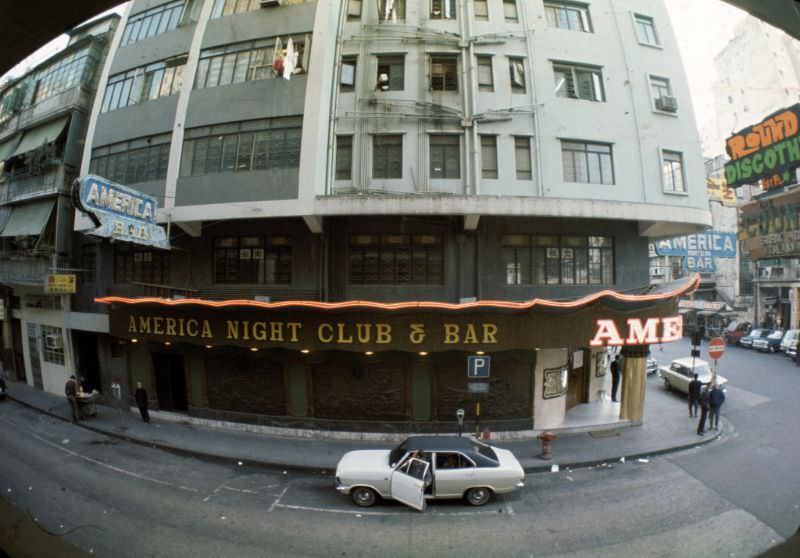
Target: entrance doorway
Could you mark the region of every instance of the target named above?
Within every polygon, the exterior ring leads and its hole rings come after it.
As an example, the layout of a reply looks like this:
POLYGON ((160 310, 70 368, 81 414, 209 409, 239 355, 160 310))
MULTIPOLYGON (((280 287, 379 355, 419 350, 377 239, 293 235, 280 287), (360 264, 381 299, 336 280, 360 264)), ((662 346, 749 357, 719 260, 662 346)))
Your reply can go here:
POLYGON ((188 411, 187 388, 183 355, 176 355, 153 353, 153 360, 157 398, 160 410, 173 411, 188 411))
POLYGON ((566 409, 568 410, 577 405, 588 401, 586 396, 588 381, 587 375, 588 365, 588 351, 580 349, 571 354, 567 387, 566 404, 566 409))
POLYGON ((77 358, 77 368, 85 391, 91 392, 92 390, 96 390, 102 394, 102 388, 99 363, 97 335, 92 333, 82 332, 73 330, 73 338, 75 346, 77 358))

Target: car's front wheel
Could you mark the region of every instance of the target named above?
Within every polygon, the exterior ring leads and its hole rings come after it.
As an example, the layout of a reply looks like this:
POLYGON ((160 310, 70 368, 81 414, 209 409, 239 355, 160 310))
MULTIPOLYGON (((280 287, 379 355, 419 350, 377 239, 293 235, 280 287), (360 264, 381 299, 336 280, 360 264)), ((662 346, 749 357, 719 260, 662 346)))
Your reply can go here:
POLYGON ((477 487, 469 489, 466 493, 465 497, 468 503, 474 506, 481 506, 487 503, 491 495, 491 490, 485 487, 477 487))
POLYGON ((370 507, 375 503, 377 498, 374 490, 367 487, 356 487, 351 492, 351 500, 357 505, 363 507, 370 507))

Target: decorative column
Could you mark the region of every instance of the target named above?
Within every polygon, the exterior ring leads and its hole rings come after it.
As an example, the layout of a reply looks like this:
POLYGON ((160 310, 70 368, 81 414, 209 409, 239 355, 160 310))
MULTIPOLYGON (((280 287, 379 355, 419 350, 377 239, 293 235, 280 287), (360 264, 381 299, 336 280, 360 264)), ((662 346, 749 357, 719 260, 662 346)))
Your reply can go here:
POLYGON ((623 361, 623 367, 621 381, 620 419, 630 420, 634 424, 641 424, 643 419, 646 382, 646 362, 649 346, 645 345, 625 346, 622 351, 623 361))

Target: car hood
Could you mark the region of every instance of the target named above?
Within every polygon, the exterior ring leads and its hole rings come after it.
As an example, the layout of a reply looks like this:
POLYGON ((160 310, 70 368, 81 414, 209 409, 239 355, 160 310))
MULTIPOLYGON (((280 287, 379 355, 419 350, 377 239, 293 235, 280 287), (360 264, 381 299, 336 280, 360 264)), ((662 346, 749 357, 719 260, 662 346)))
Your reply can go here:
POLYGON ((383 471, 389 469, 388 459, 389 459, 390 450, 359 450, 346 453, 339 461, 337 468, 337 476, 351 472, 358 472, 358 473, 383 471))

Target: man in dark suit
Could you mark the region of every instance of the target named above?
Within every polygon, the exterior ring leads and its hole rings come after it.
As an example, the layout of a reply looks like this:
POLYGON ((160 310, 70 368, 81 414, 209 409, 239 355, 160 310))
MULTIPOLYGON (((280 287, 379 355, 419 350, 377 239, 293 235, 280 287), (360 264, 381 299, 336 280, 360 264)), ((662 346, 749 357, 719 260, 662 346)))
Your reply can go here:
POLYGON ((74 423, 78 423, 79 417, 77 400, 78 390, 78 384, 75 376, 72 374, 65 384, 65 394, 71 407, 72 421, 74 423))
POLYGON ((692 381, 690 381, 688 388, 688 395, 689 417, 696 417, 698 412, 699 400, 702 384, 697 377, 699 377, 696 372, 692 381))
POLYGON ((617 392, 619 387, 621 374, 622 362, 622 358, 619 353, 612 362, 610 366, 610 369, 612 377, 612 382, 611 397, 612 401, 617 402, 617 392))
POLYGON ((148 405, 148 396, 146 391, 143 387, 141 382, 137 382, 137 388, 135 391, 135 397, 136 403, 141 415, 142 420, 146 423, 150 422, 149 416, 148 405))

